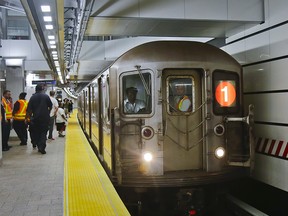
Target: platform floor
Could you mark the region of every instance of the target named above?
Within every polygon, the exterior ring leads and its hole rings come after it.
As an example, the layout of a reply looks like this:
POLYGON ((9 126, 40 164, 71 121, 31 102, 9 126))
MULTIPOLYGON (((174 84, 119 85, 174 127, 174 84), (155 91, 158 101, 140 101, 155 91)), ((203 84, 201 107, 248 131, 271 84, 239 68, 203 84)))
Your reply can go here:
POLYGON ((0 169, 0 216, 63 216, 63 183, 64 161, 64 150, 65 138, 56 137, 57 133, 54 130, 55 140, 52 141, 48 140, 46 149, 47 154, 43 155, 39 153, 37 149, 33 149, 29 141, 27 146, 19 146, 20 141, 9 142, 9 145, 14 146, 8 151, 3 153, 3 163, 0 169))
POLYGON ((74 112, 68 123, 65 139, 57 136, 57 131, 54 131, 55 140, 47 140, 47 146, 45 155, 40 154, 37 149, 33 149, 29 139, 28 146, 19 146, 20 141, 9 142, 9 145, 14 146, 8 151, 3 153, 3 163, 0 169, 0 216, 77 216, 75 215, 84 216, 114 216, 112 215, 126 216, 130 215, 126 208, 122 202, 105 172, 91 148, 79 125, 74 112))

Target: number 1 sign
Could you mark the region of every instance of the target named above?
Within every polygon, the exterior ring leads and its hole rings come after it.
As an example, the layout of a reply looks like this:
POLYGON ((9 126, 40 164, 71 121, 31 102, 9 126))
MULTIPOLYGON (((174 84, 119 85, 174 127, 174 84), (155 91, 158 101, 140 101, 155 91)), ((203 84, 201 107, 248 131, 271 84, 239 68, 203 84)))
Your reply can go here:
POLYGON ((218 82, 216 88, 215 92, 215 96, 217 101, 221 107, 232 107, 236 105, 236 96, 235 81, 229 80, 223 80, 218 82))

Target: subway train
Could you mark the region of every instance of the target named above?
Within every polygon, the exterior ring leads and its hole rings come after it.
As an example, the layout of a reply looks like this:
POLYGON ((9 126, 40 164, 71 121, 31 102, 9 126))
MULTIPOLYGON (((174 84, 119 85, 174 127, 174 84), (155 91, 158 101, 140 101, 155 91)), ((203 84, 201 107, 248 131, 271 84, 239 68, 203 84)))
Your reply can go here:
POLYGON ((158 187, 197 187, 220 182, 224 182, 247 175, 253 166, 254 149, 252 129, 253 121, 253 105, 244 108, 242 94, 242 69, 240 64, 223 50, 208 44, 189 41, 156 41, 143 44, 129 50, 112 63, 107 69, 97 75, 82 91, 78 99, 78 119, 97 156, 102 163, 113 183, 118 187, 149 188, 158 187))

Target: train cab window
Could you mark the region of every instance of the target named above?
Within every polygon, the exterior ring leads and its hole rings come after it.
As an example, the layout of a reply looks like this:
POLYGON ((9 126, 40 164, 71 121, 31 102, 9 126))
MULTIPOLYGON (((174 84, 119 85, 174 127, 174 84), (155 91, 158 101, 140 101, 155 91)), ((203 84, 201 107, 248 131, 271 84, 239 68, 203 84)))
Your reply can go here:
POLYGON ((122 92, 122 99, 123 103, 122 105, 123 109, 123 113, 127 115, 144 114, 150 114, 152 111, 152 102, 151 93, 152 89, 151 72, 150 72, 146 70, 141 70, 143 71, 129 72, 128 72, 121 76, 122 92))
POLYGON ((167 94, 168 108, 167 110, 171 113, 177 114, 193 112, 195 108, 194 101, 194 91, 195 93, 194 84, 194 78, 192 77, 173 77, 169 76, 167 80, 167 94))

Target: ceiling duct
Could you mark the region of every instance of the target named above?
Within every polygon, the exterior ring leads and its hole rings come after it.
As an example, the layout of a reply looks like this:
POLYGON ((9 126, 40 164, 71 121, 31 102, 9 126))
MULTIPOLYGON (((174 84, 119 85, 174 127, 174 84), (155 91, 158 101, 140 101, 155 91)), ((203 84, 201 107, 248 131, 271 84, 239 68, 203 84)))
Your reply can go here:
POLYGON ((72 1, 70 0, 66 0, 64 6, 64 29, 65 27, 64 34, 64 57, 67 69, 71 68, 75 63, 78 59, 78 58, 82 45, 84 34, 87 27, 88 20, 95 0, 76 0, 72 1))

